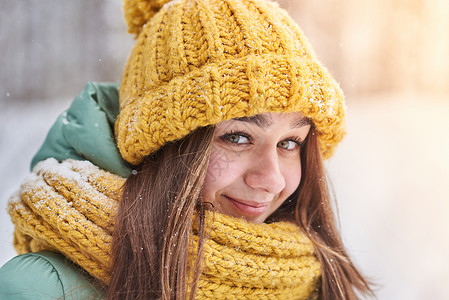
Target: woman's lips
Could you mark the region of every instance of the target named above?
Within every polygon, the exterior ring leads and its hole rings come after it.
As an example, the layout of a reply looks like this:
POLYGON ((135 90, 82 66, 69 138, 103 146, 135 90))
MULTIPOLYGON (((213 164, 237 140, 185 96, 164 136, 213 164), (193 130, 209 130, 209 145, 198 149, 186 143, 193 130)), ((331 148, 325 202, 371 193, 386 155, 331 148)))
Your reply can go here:
POLYGON ((268 208, 268 203, 261 203, 245 201, 245 200, 236 199, 223 195, 227 200, 245 216, 258 216, 263 214, 268 208))

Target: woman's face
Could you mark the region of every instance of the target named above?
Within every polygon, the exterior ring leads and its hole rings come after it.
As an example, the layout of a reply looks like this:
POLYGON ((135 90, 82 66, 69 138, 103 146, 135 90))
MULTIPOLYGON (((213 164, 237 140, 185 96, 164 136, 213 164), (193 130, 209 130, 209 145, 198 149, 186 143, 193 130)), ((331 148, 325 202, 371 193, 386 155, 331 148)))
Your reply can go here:
POLYGON ((306 138, 310 128, 310 121, 299 113, 264 113, 251 117, 237 118, 219 123, 215 130, 210 160, 202 192, 202 201, 212 203, 217 211, 233 217, 240 217, 251 223, 263 223, 298 187, 301 177, 300 146, 306 138))

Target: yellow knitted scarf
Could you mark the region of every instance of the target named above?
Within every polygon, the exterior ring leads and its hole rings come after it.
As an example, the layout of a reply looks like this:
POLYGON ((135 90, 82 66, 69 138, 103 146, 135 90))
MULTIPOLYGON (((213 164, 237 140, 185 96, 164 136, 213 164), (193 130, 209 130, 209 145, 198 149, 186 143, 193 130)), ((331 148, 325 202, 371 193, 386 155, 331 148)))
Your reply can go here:
MULTIPOLYGON (((47 250, 59 252, 82 267, 93 276, 105 283, 109 282, 110 244, 120 193, 119 191, 124 182, 123 178, 102 170, 86 161, 67 160, 61 163, 53 159, 49 159, 38 164, 22 185, 19 193, 12 196, 9 205, 9 212, 15 225, 14 246, 19 254, 47 250)), ((320 275, 320 265, 315 256, 312 243, 295 225, 287 222, 280 222, 269 224, 251 224, 241 220, 216 213, 213 217, 213 227, 205 246, 204 268, 198 286, 197 299, 309 299, 315 297, 320 275)))

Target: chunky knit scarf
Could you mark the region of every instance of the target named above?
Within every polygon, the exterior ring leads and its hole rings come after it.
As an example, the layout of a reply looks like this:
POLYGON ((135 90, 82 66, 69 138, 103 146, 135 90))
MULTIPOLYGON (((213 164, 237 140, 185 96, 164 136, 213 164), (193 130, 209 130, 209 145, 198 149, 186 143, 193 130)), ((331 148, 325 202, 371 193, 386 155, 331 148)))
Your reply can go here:
MULTIPOLYGON (((22 185, 19 193, 12 196, 9 205, 9 212, 15 225, 14 245, 18 253, 23 253, 49 250, 62 253, 68 258, 82 267, 93 276, 105 283, 109 282, 110 248, 111 236, 120 195, 119 191, 124 182, 122 178, 100 169, 86 161, 67 160, 61 163, 53 159, 49 159, 38 164, 22 185)), ((268 224, 251 224, 241 220, 216 213, 213 217, 213 228, 205 245, 205 262, 197 293, 197 299, 234 299, 238 298, 253 299, 309 299, 315 297, 320 275, 320 265, 315 256, 312 243, 294 224, 283 222, 268 224)))

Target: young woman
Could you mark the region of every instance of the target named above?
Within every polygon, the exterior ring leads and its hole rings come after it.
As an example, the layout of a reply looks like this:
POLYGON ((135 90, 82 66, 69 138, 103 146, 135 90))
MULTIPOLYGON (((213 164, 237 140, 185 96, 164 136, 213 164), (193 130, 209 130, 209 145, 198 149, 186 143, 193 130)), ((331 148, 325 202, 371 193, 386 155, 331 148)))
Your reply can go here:
POLYGON ((13 259, 0 269, 1 297, 60 298, 161 299, 355 299, 360 295, 372 293, 368 283, 351 261, 343 246, 334 221, 322 161, 330 156, 344 134, 344 100, 339 86, 314 55, 302 32, 283 10, 267 0, 180 0, 176 1, 125 1, 125 13, 130 32, 136 34, 136 41, 120 84, 90 83, 67 111, 60 116, 32 163, 33 171, 10 201, 9 210, 16 228, 14 240, 17 251, 24 254, 13 259))

